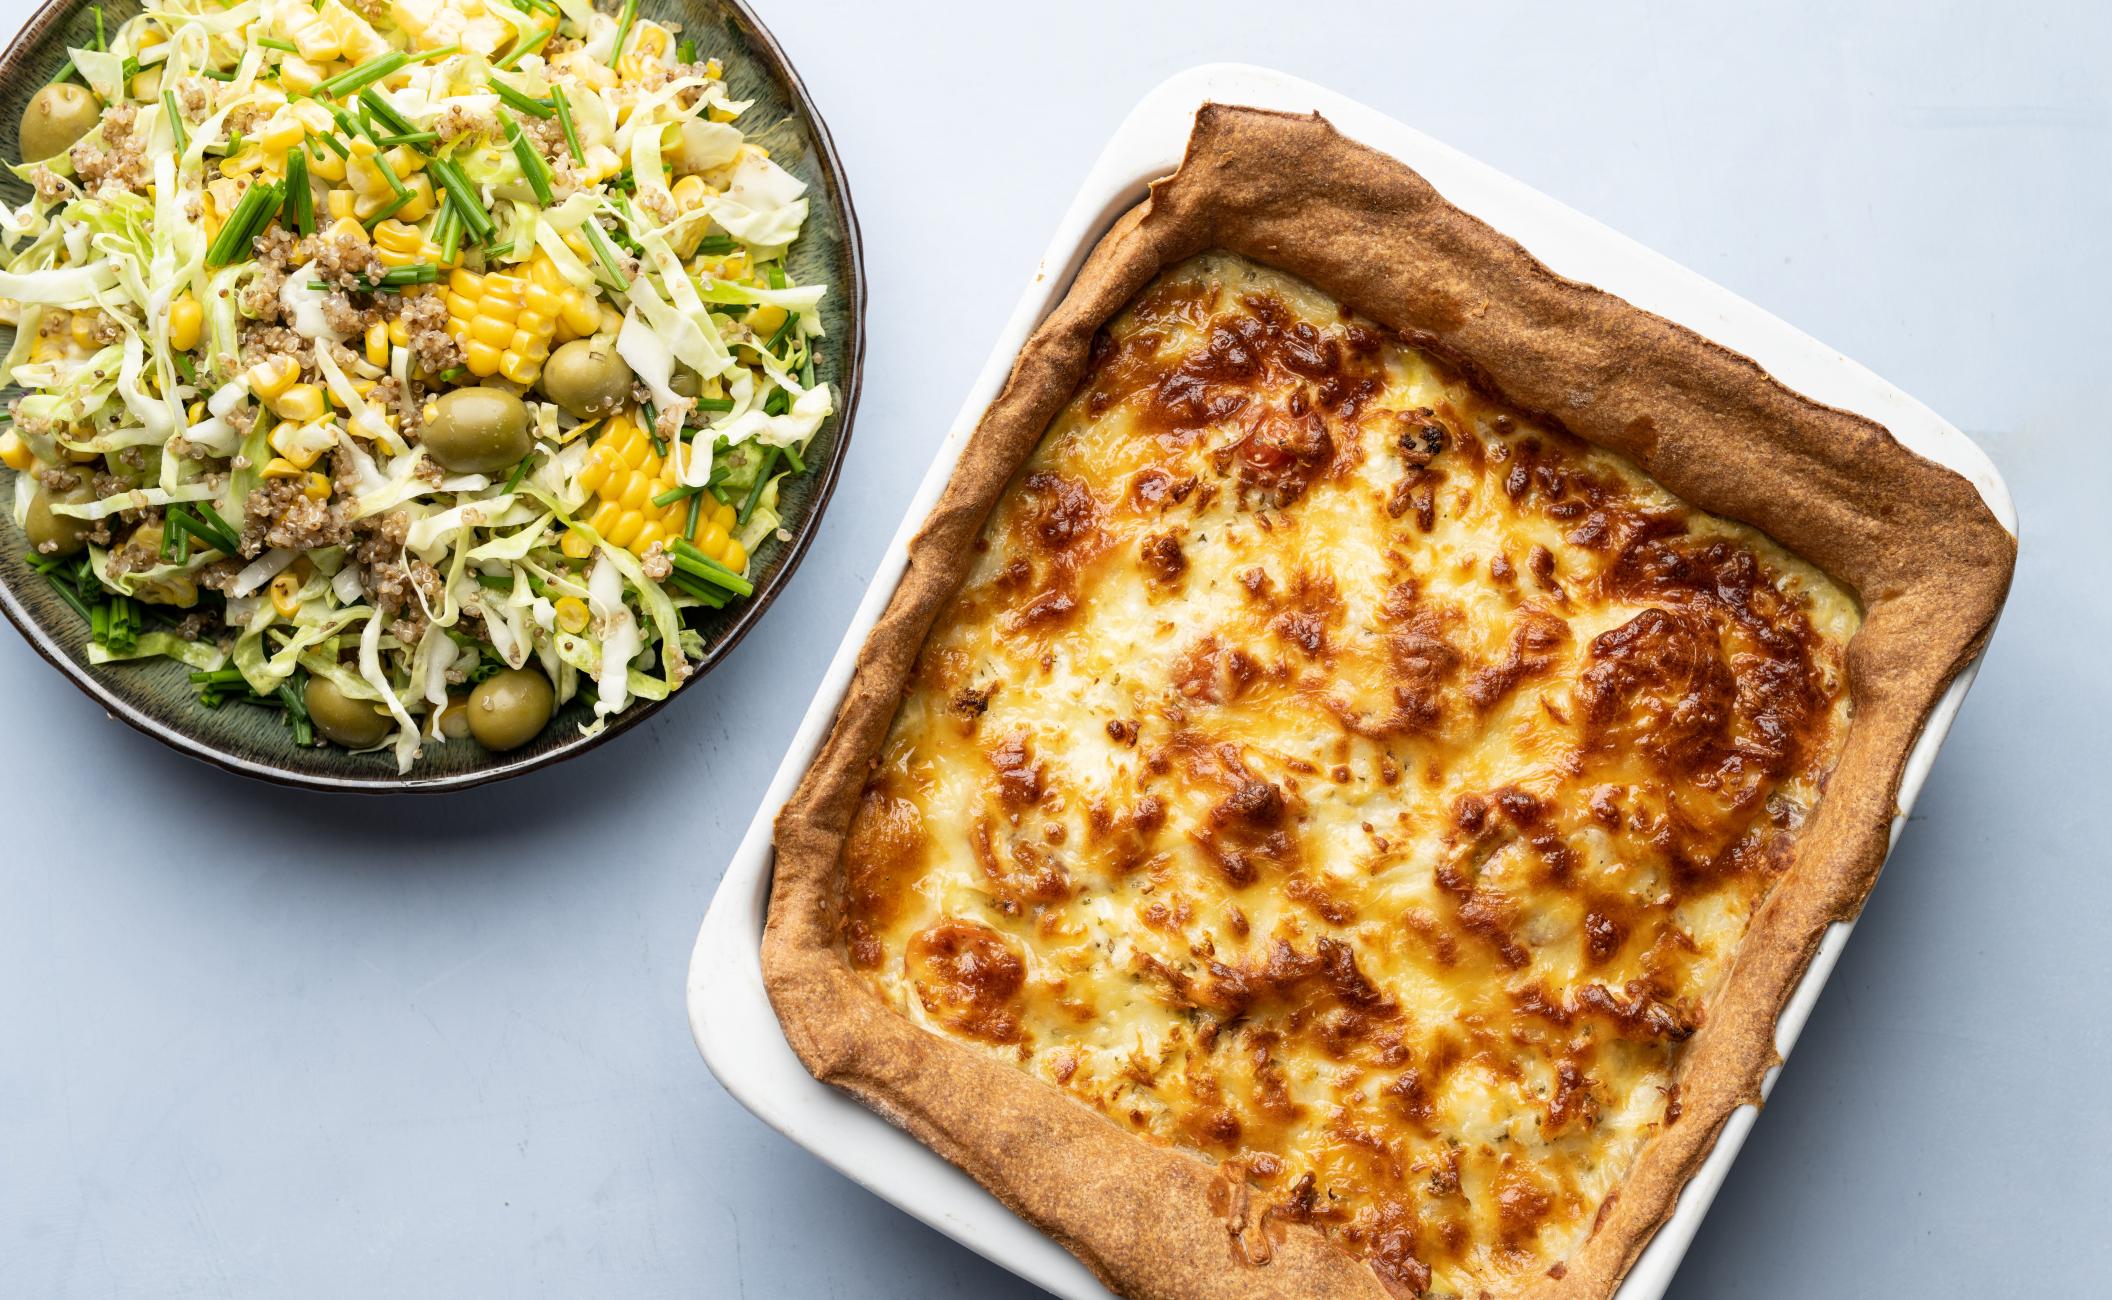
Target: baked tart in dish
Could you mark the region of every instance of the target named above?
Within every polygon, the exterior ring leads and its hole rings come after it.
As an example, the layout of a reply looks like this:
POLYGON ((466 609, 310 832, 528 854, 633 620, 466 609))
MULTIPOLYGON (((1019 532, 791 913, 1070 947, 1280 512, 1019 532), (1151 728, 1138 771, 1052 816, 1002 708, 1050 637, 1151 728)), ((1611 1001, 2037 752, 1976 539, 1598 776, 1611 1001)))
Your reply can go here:
POLYGON ((865 651, 833 734, 779 819, 765 981, 800 1058, 952 1159, 1130 1296, 1607 1296, 1774 1059, 1773 1021, 1829 923, 1855 913, 1882 863, 1901 764, 1929 708, 1993 627, 2015 546, 1966 480, 1905 450, 1881 427, 1790 393, 1740 355, 1547 269, 1396 163, 1307 118, 1212 106, 1200 113, 1186 161, 1103 240, 978 427, 865 651))

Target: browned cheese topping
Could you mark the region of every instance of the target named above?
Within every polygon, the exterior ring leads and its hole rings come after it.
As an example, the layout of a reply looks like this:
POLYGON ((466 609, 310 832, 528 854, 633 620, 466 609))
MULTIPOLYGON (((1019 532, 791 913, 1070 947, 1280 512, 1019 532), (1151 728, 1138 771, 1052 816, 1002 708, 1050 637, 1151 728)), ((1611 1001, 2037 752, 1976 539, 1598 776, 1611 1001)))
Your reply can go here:
POLYGON ((992 514, 967 583, 937 621, 851 831, 844 944, 883 995, 919 1024, 1007 1060, 1138 1133, 1220 1163, 1274 1219, 1313 1224, 1404 1295, 1505 1296, 1541 1279, 1576 1248, 1648 1137, 1677 1118, 1676 1067, 1756 910, 1785 870, 1848 724, 1843 651, 1859 617, 1845 592, 1753 530, 1687 508, 1622 460, 1488 401, 1444 365, 1287 276, 1216 254, 1171 269, 1104 333, 1086 379, 992 514))

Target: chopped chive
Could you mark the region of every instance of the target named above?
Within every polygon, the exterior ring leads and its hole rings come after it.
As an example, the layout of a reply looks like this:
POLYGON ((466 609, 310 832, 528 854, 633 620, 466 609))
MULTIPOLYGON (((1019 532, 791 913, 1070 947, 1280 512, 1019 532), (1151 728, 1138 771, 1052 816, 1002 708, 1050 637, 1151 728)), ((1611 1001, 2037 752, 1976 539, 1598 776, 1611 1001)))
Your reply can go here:
POLYGON ((195 386, 197 382, 197 376, 195 368, 188 355, 182 352, 174 352, 173 357, 174 365, 186 383, 195 386))
POLYGON ((284 711, 284 719, 297 745, 308 746, 314 743, 312 721, 305 705, 305 694, 307 675, 304 670, 297 669, 291 678, 277 686, 275 693, 284 711))
POLYGON ((553 84, 551 96, 557 118, 560 124, 570 152, 575 162, 584 163, 584 153, 571 115, 569 101, 561 85, 553 84))
POLYGON ((581 225, 587 234, 588 239, 614 287, 620 292, 628 292, 629 281, 620 268, 616 256, 598 222, 590 218, 581 225))
POLYGON ((89 607, 84 601, 78 591, 69 583, 62 581, 55 571, 47 570, 44 575, 55 591, 85 620, 92 621, 92 615, 89 607))
POLYGON ((494 233, 495 228, 488 214, 483 211, 475 189, 451 160, 435 159, 428 165, 428 171, 436 177, 454 200, 460 217, 469 233, 481 242, 488 239, 494 233))
POLYGON ((513 577, 509 574, 491 574, 479 572, 474 575, 474 579, 478 585, 487 589, 509 592, 513 590, 515 585, 513 577))
POLYGON ((162 102, 168 117, 175 140, 177 152, 181 154, 187 152, 188 138, 172 90, 164 89, 161 93, 162 102))
POLYGON ((105 26, 104 11, 100 5, 95 5, 91 7, 93 13, 95 32, 95 42, 94 49, 100 52, 108 49, 105 26))
POLYGON ((207 266, 226 265, 247 249, 255 233, 268 218, 276 199, 277 186, 253 178, 205 255, 207 266))
POLYGON ((697 61, 698 48, 696 42, 691 39, 682 39, 677 46, 677 62, 683 64, 690 64, 697 61))
POLYGON ((788 445, 781 449, 784 456, 790 465, 793 473, 805 473, 806 467, 796 448, 788 445))
POLYGON ((614 67, 621 58, 630 32, 636 18, 638 6, 637 0, 625 0, 611 55, 610 66, 614 67))
POLYGON ((374 283, 377 288, 399 288, 412 285, 435 283, 439 278, 439 268, 431 263, 419 263, 390 268, 374 283))
POLYGON ((494 67, 503 70, 511 70, 525 57, 540 50, 555 33, 555 25, 538 29, 537 33, 526 40, 519 42, 505 55, 495 63, 494 67))
POLYGON ((207 78, 222 82, 231 82, 235 80, 237 74, 230 70, 226 71, 212 68, 201 68, 198 74, 207 78))
POLYGON ((660 581, 665 585, 670 586, 695 599, 701 604, 713 609, 723 608, 727 601, 725 593, 714 590, 682 569, 677 568, 660 581))
POLYGON ((397 110, 377 88, 367 87, 359 91, 358 100, 373 118, 382 122, 392 132, 400 135, 416 133, 417 128, 397 110))
POLYGON ((452 196, 443 194, 440 213, 436 220, 432 237, 439 251, 439 261, 444 265, 452 265, 457 260, 463 231, 463 225, 452 196))
POLYGON ((411 131, 375 137, 377 146, 385 148, 403 145, 417 146, 435 144, 439 138, 436 132, 426 131, 411 131))
POLYGON ((290 150, 287 155, 285 180, 287 194, 281 217, 282 223, 293 226, 304 236, 313 234, 315 229, 312 186, 310 186, 306 152, 299 150, 290 150))
POLYGON ((762 408, 765 414, 774 416, 785 414, 790 408, 790 397, 783 388, 774 388, 766 397, 762 408))
POLYGON ((735 406, 734 399, 723 397, 700 397, 695 400, 695 409, 699 411, 719 413, 731 412, 735 406))
POLYGON ((279 38, 261 37, 255 40, 255 44, 267 48, 298 54, 298 47, 291 42, 279 38))
POLYGON ((347 96, 358 89, 386 78, 412 62, 411 58, 399 50, 378 56, 318 84, 310 94, 316 98, 347 96))
POLYGON ((525 177, 542 205, 548 207, 555 201, 547 165, 540 155, 529 143, 517 123, 509 119, 506 124, 509 143, 525 177))
POLYGON ((702 491, 701 487, 684 485, 673 488, 652 498, 652 504, 657 508, 664 508, 676 502, 693 496, 702 491))
POLYGON ((788 287, 788 280, 780 264, 774 262, 769 264, 764 268, 769 287, 774 290, 781 290, 788 287))
POLYGON ((466 367, 459 365, 448 368, 436 377, 443 383, 456 383, 468 374, 466 367))
POLYGON ((686 538, 695 537, 701 515, 701 509, 704 499, 703 492, 697 492, 690 496, 683 536, 686 538))
POLYGON ((737 513, 736 525, 745 525, 758 505, 779 453, 779 448, 771 447, 765 453, 751 490, 737 513))
POLYGON ((767 352, 775 353, 782 341, 786 338, 796 325, 798 318, 796 313, 787 312, 784 320, 765 343, 764 347, 767 352))
POLYGON ((48 84, 56 84, 67 80, 76 74, 75 65, 70 57, 60 65, 48 84))
POLYGON ((349 146, 335 135, 323 134, 313 138, 318 139, 328 148, 342 158, 349 158, 349 146))
POLYGON ((406 62, 410 64, 419 63, 461 52, 459 44, 451 44, 446 46, 408 56, 406 62))
POLYGON ((554 116, 555 108, 546 101, 531 96, 511 85, 495 75, 487 74, 487 81, 504 103, 518 111, 544 120, 554 116))
POLYGON ((489 246, 485 249, 487 261, 494 261, 506 257, 513 253, 515 245, 514 240, 501 244, 489 246))
POLYGON ((372 157, 372 162, 381 173, 392 192, 400 198, 408 198, 411 193, 383 152, 376 152, 372 157))
POLYGON ((802 388, 811 388, 815 386, 814 359, 810 345, 802 361, 800 375, 802 388))
POLYGON ((515 491, 526 474, 532 457, 523 457, 509 477, 503 489, 506 494, 510 494, 515 491))
POLYGON ((735 252, 740 248, 739 242, 729 235, 712 235, 701 240, 697 247, 697 252, 702 255, 721 256, 735 252))
POLYGON ((753 594, 753 585, 727 566, 713 559, 686 539, 676 539, 671 543, 672 557, 676 566, 691 574, 740 595, 753 594))

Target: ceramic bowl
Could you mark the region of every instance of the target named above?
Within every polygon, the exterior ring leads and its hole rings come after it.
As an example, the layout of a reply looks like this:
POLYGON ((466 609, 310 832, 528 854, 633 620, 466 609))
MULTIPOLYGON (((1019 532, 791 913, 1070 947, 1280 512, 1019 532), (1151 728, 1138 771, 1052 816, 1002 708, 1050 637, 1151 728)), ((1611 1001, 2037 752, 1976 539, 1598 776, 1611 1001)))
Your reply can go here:
MULTIPOLYGON (((720 58, 731 94, 755 101, 741 125, 769 146, 774 159, 809 185, 810 213, 789 267, 798 282, 829 285, 821 310, 827 338, 817 353, 817 374, 838 391, 838 413, 825 424, 807 453, 809 472, 787 478, 780 489, 786 539, 759 545, 753 560, 754 595, 695 621, 708 646, 701 672, 721 661, 765 613, 797 567, 836 483, 859 397, 865 294, 857 223, 841 165, 826 127, 785 53, 747 5, 736 0, 642 0, 641 15, 680 25, 704 57, 720 58)), ((23 535, 10 518, 0 518, 0 609, 46 661, 115 717, 182 752, 243 775, 319 789, 366 791, 438 791, 468 787, 546 766, 608 741, 694 694, 694 681, 662 702, 636 701, 592 738, 578 735, 592 710, 578 697, 529 746, 495 755, 467 740, 429 743, 410 771, 399 775, 390 752, 355 754, 330 746, 297 747, 275 711, 232 704, 210 711, 199 705, 183 665, 165 660, 92 666, 87 661, 88 626, 25 562, 23 535)), ((88 46, 94 29, 89 0, 53 0, 37 12, 0 58, 0 156, 17 157, 16 131, 25 104, 67 58, 68 46, 88 46)), ((135 0, 103 0, 104 20, 113 26, 141 9, 135 0)), ((13 206, 28 198, 28 187, 11 175, 0 175, 0 199, 13 206)), ((0 325, 0 353, 12 342, 13 329, 0 325)), ((0 403, 21 394, 13 387, 0 391, 0 403)))

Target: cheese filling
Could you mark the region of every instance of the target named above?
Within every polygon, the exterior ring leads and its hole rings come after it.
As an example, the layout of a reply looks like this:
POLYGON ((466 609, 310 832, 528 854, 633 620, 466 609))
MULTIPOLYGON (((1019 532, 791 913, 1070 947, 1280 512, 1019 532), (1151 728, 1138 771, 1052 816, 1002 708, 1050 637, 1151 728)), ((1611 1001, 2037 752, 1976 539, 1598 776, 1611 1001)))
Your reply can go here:
POLYGON ((1860 616, 1847 593, 1754 530, 1689 509, 1621 459, 1485 399, 1445 365, 1291 277, 1214 253, 1170 269, 1104 332, 1087 377, 992 513, 967 582, 936 622, 850 833, 844 939, 852 962, 911 1020, 1011 1062, 1130 1129, 1228 1166, 1272 1218, 1315 1225, 1405 1295, 1506 1295, 1533 1284, 1578 1247, 1645 1140, 1677 1116, 1676 1068, 1757 909, 1784 871, 1848 726, 1844 652, 1860 616))

